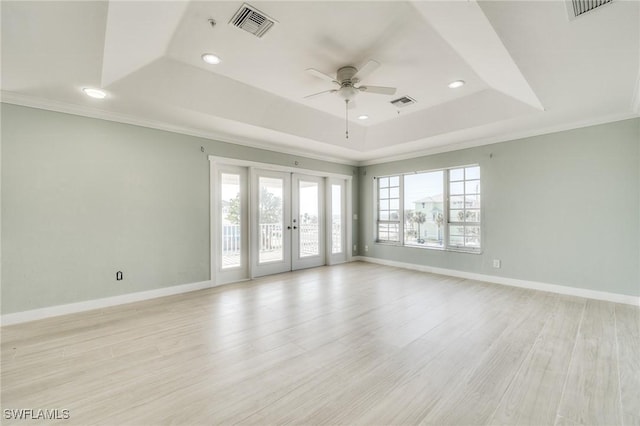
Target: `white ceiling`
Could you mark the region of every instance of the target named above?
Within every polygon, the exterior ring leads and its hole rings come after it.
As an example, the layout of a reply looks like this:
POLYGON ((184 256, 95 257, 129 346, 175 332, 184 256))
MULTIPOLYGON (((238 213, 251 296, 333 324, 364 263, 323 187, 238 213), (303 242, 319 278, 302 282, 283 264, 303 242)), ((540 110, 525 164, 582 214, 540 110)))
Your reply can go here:
POLYGON ((279 1, 253 1, 249 2, 278 22, 262 39, 227 24, 243 1, 110 1, 2 1, 2 101, 141 124, 286 152, 361 164, 474 145, 638 115, 640 62, 640 2, 619 0, 570 21, 564 1, 279 1), (365 84, 398 87, 396 95, 357 94, 356 108, 349 111, 350 138, 345 140, 345 104, 335 93, 304 100, 304 96, 334 87, 304 71, 311 67, 333 76, 340 66, 365 64, 371 58, 382 65, 363 80, 365 84), (102 87, 109 95, 101 101, 84 96, 82 87, 102 87), (399 110, 389 102, 402 95, 412 96, 418 103, 399 110), (222 64, 211 66, 199 58, 207 51, 222 56, 222 64), (460 78, 468 83, 460 89, 448 89, 447 83, 460 78), (369 121, 356 120, 359 114, 368 114, 369 121))

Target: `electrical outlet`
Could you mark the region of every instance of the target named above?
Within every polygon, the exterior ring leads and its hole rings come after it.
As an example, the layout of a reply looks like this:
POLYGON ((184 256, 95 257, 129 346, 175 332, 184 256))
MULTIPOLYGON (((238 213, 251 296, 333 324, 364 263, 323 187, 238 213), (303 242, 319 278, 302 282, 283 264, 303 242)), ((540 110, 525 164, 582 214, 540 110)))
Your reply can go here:
POLYGON ((116 271, 116 280, 118 281, 123 280, 123 273, 122 271, 118 271, 117 273, 116 271))
POLYGON ((353 247, 353 252, 357 252, 357 245, 354 244, 353 247))
POLYGON ((497 259, 494 259, 493 262, 493 268, 501 268, 501 260, 497 259))
POLYGON ((368 252, 368 245, 365 245, 365 252, 368 252))

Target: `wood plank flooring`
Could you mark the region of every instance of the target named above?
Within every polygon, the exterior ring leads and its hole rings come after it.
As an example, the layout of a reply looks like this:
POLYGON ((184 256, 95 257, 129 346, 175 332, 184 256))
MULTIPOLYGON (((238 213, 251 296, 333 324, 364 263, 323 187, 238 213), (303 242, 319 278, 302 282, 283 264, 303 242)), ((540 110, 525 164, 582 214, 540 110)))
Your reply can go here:
POLYGON ((25 424, 24 420, 8 420, 5 409, 68 409, 70 418, 52 423, 121 425, 176 424, 407 424, 459 425, 510 424, 549 425, 640 425, 640 308, 508 287, 364 263, 353 263, 277 275, 212 289, 1 328, 1 403, 3 424, 25 424))

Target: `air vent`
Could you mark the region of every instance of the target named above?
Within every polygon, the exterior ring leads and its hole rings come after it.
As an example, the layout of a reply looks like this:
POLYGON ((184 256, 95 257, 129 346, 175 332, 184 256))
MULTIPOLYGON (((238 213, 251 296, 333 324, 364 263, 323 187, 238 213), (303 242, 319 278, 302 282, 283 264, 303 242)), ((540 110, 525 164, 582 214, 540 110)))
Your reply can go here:
POLYGON ((612 2, 612 0, 568 0, 567 3, 568 14, 570 19, 574 19, 588 12, 612 2))
POLYGON ((236 27, 240 28, 260 38, 262 38, 276 22, 276 21, 270 18, 255 8, 245 3, 236 13, 231 20, 230 23, 236 27))
POLYGON ((408 96, 404 96, 402 97, 391 101, 391 105, 392 104, 398 108, 403 108, 405 107, 416 103, 416 100, 408 96))

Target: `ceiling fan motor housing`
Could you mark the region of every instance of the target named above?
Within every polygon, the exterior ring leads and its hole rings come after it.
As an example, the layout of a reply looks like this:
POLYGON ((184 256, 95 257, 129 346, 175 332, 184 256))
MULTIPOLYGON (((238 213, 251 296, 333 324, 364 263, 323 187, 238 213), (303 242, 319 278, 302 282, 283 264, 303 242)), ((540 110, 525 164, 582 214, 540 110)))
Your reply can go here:
POLYGON ((337 74, 337 81, 342 82, 351 80, 356 73, 358 72, 357 68, 356 68, 352 66, 345 66, 338 69, 337 74))
POLYGON ((352 86, 358 81, 352 81, 353 76, 358 72, 357 68, 350 66, 346 66, 341 68, 337 72, 337 81, 340 82, 341 87, 338 91, 338 94, 347 101, 351 101, 356 95, 358 90, 352 86))

